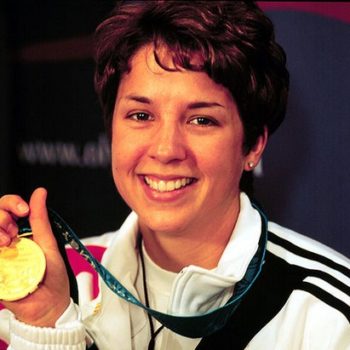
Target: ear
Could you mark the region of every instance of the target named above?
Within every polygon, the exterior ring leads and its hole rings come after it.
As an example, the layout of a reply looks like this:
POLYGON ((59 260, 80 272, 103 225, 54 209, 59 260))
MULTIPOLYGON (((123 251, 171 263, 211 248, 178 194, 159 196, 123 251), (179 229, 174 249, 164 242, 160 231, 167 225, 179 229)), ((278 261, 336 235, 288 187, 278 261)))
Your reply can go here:
POLYGON ((252 171, 256 167, 260 160, 267 143, 268 137, 268 131, 266 126, 264 130, 263 134, 258 137, 256 143, 245 157, 245 161, 244 168, 245 171, 252 171))

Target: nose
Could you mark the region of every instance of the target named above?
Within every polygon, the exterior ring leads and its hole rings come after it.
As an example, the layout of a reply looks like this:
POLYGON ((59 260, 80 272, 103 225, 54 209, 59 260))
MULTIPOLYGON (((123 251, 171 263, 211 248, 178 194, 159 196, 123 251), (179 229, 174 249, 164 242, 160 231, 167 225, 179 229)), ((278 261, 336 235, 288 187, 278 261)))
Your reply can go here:
POLYGON ((149 152, 150 157, 159 161, 162 163, 166 164, 171 162, 184 160, 186 157, 186 143, 185 138, 179 127, 173 123, 164 123, 159 126, 156 131, 151 141, 151 146, 149 152))

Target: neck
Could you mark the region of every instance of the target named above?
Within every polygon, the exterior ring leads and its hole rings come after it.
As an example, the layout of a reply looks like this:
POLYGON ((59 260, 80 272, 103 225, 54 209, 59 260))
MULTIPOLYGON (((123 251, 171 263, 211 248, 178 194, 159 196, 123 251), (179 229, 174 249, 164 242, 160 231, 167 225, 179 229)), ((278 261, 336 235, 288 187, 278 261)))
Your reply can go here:
POLYGON ((212 269, 216 267, 231 236, 239 213, 239 206, 228 214, 224 220, 214 220, 188 232, 156 232, 146 227, 140 226, 146 251, 152 260, 159 266, 167 271, 178 272, 188 265, 195 265, 207 269, 212 269))

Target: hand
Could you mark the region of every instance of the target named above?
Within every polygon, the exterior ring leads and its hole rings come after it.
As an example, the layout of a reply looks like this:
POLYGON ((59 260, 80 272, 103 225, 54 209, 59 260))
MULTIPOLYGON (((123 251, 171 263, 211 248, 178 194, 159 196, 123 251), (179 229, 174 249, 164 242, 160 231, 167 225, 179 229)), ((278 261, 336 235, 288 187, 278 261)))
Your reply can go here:
POLYGON ((47 327, 54 327, 57 320, 63 313, 70 303, 70 295, 68 275, 49 222, 46 204, 47 191, 43 188, 38 188, 33 193, 30 199, 29 205, 20 197, 16 195, 6 195, 0 198, 0 246, 9 245, 13 239, 17 236, 18 228, 15 219, 29 215, 29 220, 33 233, 32 239, 40 246, 44 253, 46 258, 46 270, 44 278, 37 290, 28 296, 17 301, 8 302, 4 301, 1 302, 5 307, 14 313, 16 318, 23 322, 34 326, 47 327))

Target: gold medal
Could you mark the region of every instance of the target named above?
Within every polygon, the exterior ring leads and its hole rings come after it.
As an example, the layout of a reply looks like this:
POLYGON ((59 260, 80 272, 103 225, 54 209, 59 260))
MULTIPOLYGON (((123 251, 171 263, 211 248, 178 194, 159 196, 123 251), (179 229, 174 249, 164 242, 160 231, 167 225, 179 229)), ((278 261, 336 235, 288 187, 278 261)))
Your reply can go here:
POLYGON ((45 256, 39 245, 30 239, 19 237, 6 247, 0 247, 0 300, 9 301, 13 301, 21 299, 25 297, 36 290, 39 284, 43 279, 46 267, 46 261, 45 256))

